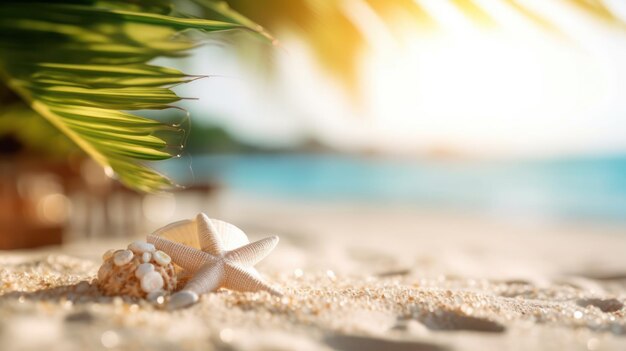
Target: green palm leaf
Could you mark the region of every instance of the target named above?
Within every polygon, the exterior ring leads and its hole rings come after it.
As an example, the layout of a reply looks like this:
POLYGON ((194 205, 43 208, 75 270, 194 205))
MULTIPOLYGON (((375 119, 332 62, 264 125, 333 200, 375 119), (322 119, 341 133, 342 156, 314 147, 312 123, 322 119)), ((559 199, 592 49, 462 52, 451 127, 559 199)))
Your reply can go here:
POLYGON ((268 36, 261 28, 249 22, 242 23, 236 19, 217 21, 181 15, 168 0, 107 1, 83 1, 47 3, 3 2, 0 7, 0 77, 37 112, 126 185, 141 191, 159 191, 172 185, 170 180, 148 167, 146 162, 166 159, 178 154, 184 131, 178 126, 135 115, 132 111, 145 110, 160 110, 169 108, 182 99, 171 88, 198 78, 173 69, 147 64, 156 57, 180 57, 196 46, 196 42, 188 32, 190 29, 209 32, 244 28, 268 36))

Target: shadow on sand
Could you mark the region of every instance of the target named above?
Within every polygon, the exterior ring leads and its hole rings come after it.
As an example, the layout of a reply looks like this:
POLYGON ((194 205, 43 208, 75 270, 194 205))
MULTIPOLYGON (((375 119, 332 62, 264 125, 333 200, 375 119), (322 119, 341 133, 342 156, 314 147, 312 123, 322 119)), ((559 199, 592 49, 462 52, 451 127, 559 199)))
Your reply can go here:
POLYGON ((360 336, 340 335, 335 335, 327 337, 324 341, 327 345, 334 349, 342 351, 378 351, 382 350, 391 351, 444 351, 451 350, 447 347, 431 343, 412 341, 403 341, 391 340, 380 338, 360 336))

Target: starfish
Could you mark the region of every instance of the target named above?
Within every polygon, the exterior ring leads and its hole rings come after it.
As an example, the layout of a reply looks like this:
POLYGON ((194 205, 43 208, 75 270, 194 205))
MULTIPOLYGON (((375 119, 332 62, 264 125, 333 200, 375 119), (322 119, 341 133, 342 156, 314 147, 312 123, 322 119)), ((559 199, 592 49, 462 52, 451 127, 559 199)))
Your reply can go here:
MULTIPOLYGON (((265 291, 278 296, 283 295, 263 281, 259 274, 253 266, 269 254, 277 244, 279 239, 276 235, 250 243, 244 233, 236 227, 224 222, 208 218, 205 214, 201 213, 196 216, 196 233, 199 249, 189 245, 169 240, 157 234, 149 235, 147 239, 158 249, 168 254, 176 264, 184 269, 185 273, 192 276, 182 290, 172 295, 167 306, 172 309, 188 306, 198 301, 199 295, 215 290, 221 287, 239 291, 265 291)), ((182 221, 180 225, 190 225, 189 221, 182 221)), ((167 230, 171 226, 175 227, 179 224, 175 223, 163 229, 167 230)))

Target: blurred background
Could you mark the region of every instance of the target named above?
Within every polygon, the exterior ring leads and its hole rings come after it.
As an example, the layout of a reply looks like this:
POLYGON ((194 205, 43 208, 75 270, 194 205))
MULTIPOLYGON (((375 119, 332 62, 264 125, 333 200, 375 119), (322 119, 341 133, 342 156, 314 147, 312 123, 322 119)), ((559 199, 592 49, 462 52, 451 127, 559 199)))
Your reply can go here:
MULTIPOLYGON (((244 224, 258 209, 302 207, 301 215, 324 208, 383 210, 403 208, 415 213, 436 213, 444 223, 459 215, 543 225, 558 223, 594 223, 623 225, 626 215, 626 4, 619 0, 316 0, 230 0, 229 5, 267 28, 281 43, 273 46, 243 31, 212 35, 186 59, 159 59, 154 63, 209 77, 175 88, 180 96, 199 98, 179 104, 191 113, 186 151, 179 157, 155 165, 183 187, 167 194, 147 195, 131 191, 111 180, 100 167, 78 154, 70 142, 28 110, 12 106, 16 98, 5 88, 0 93, 0 224, 15 235, 0 235, 0 249, 22 248, 70 241, 78 238, 145 234, 158 226, 203 211, 214 217, 238 218, 244 224), (2 116, 24 114, 18 124, 2 116)), ((265 225, 290 218, 274 217, 256 221, 265 225)))

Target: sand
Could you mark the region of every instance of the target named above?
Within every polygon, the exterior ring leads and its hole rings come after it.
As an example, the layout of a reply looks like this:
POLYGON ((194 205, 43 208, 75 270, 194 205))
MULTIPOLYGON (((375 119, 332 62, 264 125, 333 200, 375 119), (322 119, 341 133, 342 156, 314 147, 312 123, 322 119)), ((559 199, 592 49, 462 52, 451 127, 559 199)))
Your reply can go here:
MULTIPOLYGON (((404 207, 367 206, 356 204, 321 204, 257 199, 229 193, 221 198, 218 216, 243 228, 253 240, 272 234, 282 237, 277 249, 257 267, 267 279, 286 292, 282 299, 263 293, 239 293, 222 290, 202 297, 200 303, 186 310, 168 312, 145 301, 102 296, 93 283, 104 250, 124 246, 135 238, 84 241, 35 251, 0 253, 0 341, 3 350, 142 350, 360 350, 626 350, 626 225, 575 221, 560 223, 492 215, 444 212, 404 207)), ((179 213, 175 216, 190 216, 194 213, 179 213)))

